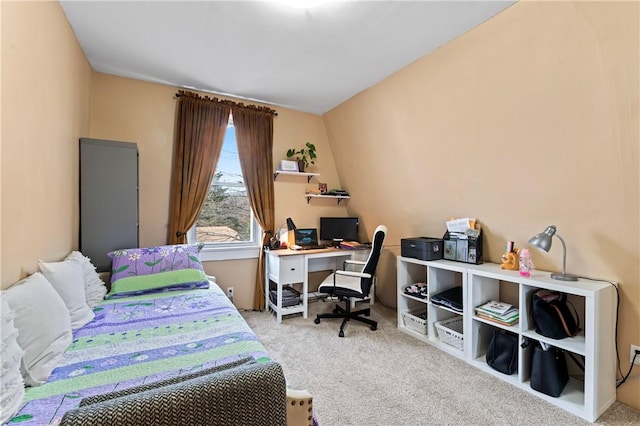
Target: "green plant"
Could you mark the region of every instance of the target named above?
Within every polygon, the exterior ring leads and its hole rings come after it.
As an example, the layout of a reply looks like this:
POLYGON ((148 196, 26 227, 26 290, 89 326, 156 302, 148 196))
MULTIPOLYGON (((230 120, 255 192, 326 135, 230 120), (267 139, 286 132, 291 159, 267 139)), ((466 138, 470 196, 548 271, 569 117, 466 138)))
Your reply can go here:
POLYGON ((295 159, 304 163, 304 166, 307 167, 311 164, 315 164, 315 159, 317 158, 315 145, 309 142, 306 142, 304 147, 298 150, 292 148, 287 150, 287 158, 291 158, 295 156, 295 159))

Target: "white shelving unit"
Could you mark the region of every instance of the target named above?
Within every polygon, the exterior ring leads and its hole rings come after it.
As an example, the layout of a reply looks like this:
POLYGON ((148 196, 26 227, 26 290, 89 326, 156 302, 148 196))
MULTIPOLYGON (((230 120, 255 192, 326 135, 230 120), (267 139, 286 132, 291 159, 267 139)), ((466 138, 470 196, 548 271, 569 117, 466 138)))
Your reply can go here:
POLYGON ((444 260, 434 261, 422 261, 417 259, 397 257, 398 282, 398 328, 423 341, 434 345, 493 375, 589 421, 594 421, 616 400, 615 379, 615 291, 611 284, 580 279, 576 282, 567 282, 551 279, 548 271, 533 271, 531 277, 521 277, 517 271, 502 270, 499 265, 490 263, 472 265, 444 260), (530 310, 532 293, 541 288, 567 293, 570 300, 578 310, 582 331, 575 337, 558 340, 547 338, 535 332, 535 325, 532 320, 530 310), (561 395, 555 399, 530 388, 530 374, 533 345, 536 341, 545 342, 584 358, 585 372, 572 368, 572 361, 567 357, 571 379, 561 395), (487 366, 485 355, 491 337, 495 329, 507 330, 516 334, 521 342, 526 338, 530 339, 532 344, 518 350, 518 371, 512 375, 505 375, 487 366), (427 282, 429 297, 455 285, 462 285, 464 309, 462 314, 434 305, 426 300, 404 294, 404 287, 417 282, 427 282), (504 301, 520 308, 520 321, 517 325, 506 326, 477 317, 474 308, 490 300, 504 301), (463 351, 458 350, 440 340, 436 334, 434 323, 460 314, 463 319, 463 351), (422 308, 427 310, 426 329, 423 334, 406 325, 402 313, 422 308))
POLYGON ((460 263, 445 260, 436 262, 424 261, 412 258, 398 257, 397 262, 398 284, 398 328, 407 333, 423 341, 433 344, 443 350, 459 358, 464 358, 464 351, 441 341, 436 330, 436 322, 464 316, 463 314, 448 308, 436 305, 430 302, 430 297, 443 291, 456 286, 463 286, 463 296, 466 289, 466 268, 460 263), (426 309, 427 316, 425 333, 421 333, 406 323, 403 317, 408 312, 420 311, 426 309), (404 288, 412 284, 421 282, 428 284, 428 297, 424 299, 405 294, 404 288))

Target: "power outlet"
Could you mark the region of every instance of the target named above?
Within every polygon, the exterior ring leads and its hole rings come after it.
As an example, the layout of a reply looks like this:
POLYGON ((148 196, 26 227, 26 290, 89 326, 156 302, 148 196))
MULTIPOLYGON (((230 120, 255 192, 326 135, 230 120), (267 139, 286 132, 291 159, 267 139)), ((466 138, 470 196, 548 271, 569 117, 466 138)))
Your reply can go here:
POLYGON ((634 358, 635 355, 635 364, 636 364, 640 365, 640 346, 631 345, 630 354, 630 363, 634 358), (638 353, 637 357, 636 354, 636 353, 638 353))
POLYGON ((228 298, 232 300, 234 296, 234 288, 232 287, 228 287, 226 290, 226 291, 228 298))

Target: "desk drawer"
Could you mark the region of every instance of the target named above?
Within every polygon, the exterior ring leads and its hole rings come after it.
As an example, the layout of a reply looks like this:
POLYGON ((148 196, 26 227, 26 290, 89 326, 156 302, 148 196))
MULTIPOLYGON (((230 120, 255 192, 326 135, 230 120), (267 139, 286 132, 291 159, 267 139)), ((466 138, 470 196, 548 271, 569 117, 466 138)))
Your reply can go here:
POLYGON ((282 256, 278 257, 274 256, 269 258, 270 263, 269 268, 271 278, 281 284, 304 282, 303 265, 303 256, 282 256))

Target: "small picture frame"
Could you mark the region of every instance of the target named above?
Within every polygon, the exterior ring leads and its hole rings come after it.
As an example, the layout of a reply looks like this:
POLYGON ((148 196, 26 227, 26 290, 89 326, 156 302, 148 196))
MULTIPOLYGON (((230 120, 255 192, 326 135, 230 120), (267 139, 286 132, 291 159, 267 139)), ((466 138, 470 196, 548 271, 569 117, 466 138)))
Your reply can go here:
POLYGON ((325 194, 327 192, 328 188, 327 183, 319 183, 318 186, 320 193, 321 194, 325 194))
POLYGON ((281 171, 296 172, 300 171, 298 169, 298 165, 297 161, 283 160, 280 161, 279 170, 281 171))

